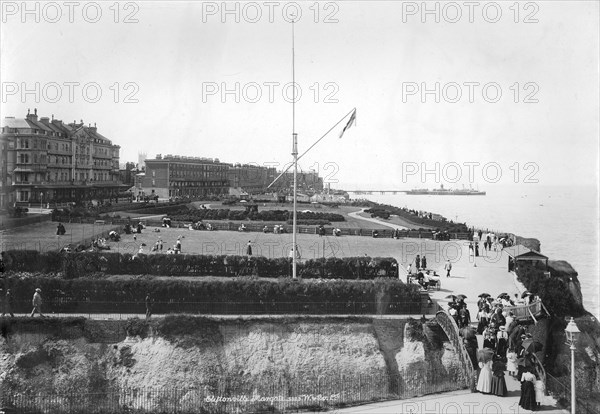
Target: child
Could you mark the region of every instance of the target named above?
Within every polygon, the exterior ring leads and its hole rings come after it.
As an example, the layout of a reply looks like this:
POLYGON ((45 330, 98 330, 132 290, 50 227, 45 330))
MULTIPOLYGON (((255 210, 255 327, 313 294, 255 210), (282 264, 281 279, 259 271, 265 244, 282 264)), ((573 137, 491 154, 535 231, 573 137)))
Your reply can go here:
POLYGON ((514 377, 517 373, 518 368, 517 361, 517 354, 513 351, 511 351, 506 354, 507 358, 507 369, 510 375, 514 377))
POLYGON ((544 382, 540 379, 537 379, 534 384, 536 397, 537 406, 540 407, 543 400, 545 396, 545 386, 544 382))

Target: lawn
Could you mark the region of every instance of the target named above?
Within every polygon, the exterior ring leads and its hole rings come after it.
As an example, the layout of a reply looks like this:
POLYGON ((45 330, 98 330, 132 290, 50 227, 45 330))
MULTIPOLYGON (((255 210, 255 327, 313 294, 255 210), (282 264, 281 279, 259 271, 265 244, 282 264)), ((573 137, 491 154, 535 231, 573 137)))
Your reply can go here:
MULTIPOLYGON (((248 242, 252 245, 253 254, 271 258, 288 256, 291 249, 292 235, 255 232, 217 231, 200 231, 181 228, 163 228, 147 227, 141 234, 131 235, 121 234, 122 238, 119 242, 107 242, 113 252, 136 254, 143 243, 143 252, 151 255, 151 248, 160 237, 164 243, 163 251, 175 245, 177 238, 181 237, 183 254, 225 255, 245 255, 248 242)), ((367 255, 373 257, 395 257, 403 266, 414 259, 415 255, 425 253, 429 259, 430 267, 435 268, 443 266, 441 257, 449 242, 442 242, 425 239, 408 239, 374 238, 367 236, 328 236, 322 237, 312 234, 298 234, 297 239, 302 260, 335 257, 351 257, 367 255)), ((2 250, 21 249, 28 249, 44 251, 58 250, 68 244, 77 245, 83 240, 99 235, 112 229, 112 225, 104 225, 65 223, 67 233, 63 236, 56 236, 56 222, 45 222, 0 232, 0 243, 2 250)), ((372 228, 371 223, 352 219, 367 228, 372 228)), ((338 211, 356 211, 355 207, 340 207, 338 211)))
MULTIPOLYGON (((222 231, 202 231, 172 228, 158 228, 159 232, 155 232, 153 227, 148 227, 141 234, 131 235, 123 234, 120 242, 109 243, 113 251, 135 254, 142 243, 146 244, 143 248, 145 254, 151 254, 151 248, 160 237, 164 244, 163 251, 175 245, 177 238, 181 237, 183 254, 224 255, 245 255, 248 242, 251 243, 253 254, 270 258, 281 257, 288 257, 292 242, 292 235, 252 232, 222 231)), ((415 255, 425 253, 428 257, 431 268, 443 267, 442 253, 449 242, 442 242, 425 239, 410 239, 374 238, 366 236, 321 237, 311 234, 298 234, 297 239, 302 260, 335 257, 351 257, 367 255, 373 257, 394 257, 403 264, 413 260, 415 255)))
POLYGON ((47 221, 47 222, 33 224, 3 231, 0 232, 0 244, 1 250, 25 250, 56 251, 69 244, 76 246, 83 240, 89 239, 93 237, 97 237, 104 232, 107 232, 117 226, 108 225, 71 223, 63 223, 66 230, 66 234, 61 236, 56 236, 56 222, 47 221))

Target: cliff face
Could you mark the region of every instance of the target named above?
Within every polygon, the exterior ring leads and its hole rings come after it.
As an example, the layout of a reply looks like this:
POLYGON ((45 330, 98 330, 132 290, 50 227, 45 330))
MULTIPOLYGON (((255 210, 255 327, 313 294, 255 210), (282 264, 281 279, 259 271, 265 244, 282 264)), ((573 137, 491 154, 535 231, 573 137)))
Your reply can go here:
POLYGON ((437 325, 395 320, 335 319, 210 320, 183 317, 150 322, 149 327, 140 321, 136 327, 129 326, 130 336, 105 343, 107 329, 123 332, 125 322, 104 322, 84 321, 81 333, 77 328, 61 330, 59 335, 31 326, 12 326, 0 341, 0 387, 5 405, 17 394, 29 395, 35 392, 67 394, 54 404, 84 404, 89 393, 104 396, 93 404, 114 404, 153 411, 173 407, 183 412, 197 412, 199 406, 208 412, 216 410, 215 398, 251 398, 253 402, 228 402, 228 412, 269 407, 330 405, 421 394, 438 386, 441 391, 460 388, 461 374, 456 353, 437 325), (310 400, 278 402, 260 400, 261 397, 289 397, 298 395, 327 396, 326 400, 310 400), (165 394, 150 394, 142 389, 173 390, 165 394), (136 389, 138 394, 121 393, 115 398, 115 390, 136 389))

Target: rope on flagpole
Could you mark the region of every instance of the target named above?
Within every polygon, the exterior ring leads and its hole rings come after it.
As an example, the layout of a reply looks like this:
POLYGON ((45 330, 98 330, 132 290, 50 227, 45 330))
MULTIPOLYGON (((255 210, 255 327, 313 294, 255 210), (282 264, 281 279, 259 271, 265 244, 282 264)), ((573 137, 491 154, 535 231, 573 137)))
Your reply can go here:
MULTIPOLYGON (((324 138, 344 120, 356 110, 354 107, 350 112, 345 115, 325 133, 296 159, 299 160, 324 138)), ((276 182, 295 164, 292 163, 274 179, 272 183, 267 186, 267 189, 271 187, 276 182)))

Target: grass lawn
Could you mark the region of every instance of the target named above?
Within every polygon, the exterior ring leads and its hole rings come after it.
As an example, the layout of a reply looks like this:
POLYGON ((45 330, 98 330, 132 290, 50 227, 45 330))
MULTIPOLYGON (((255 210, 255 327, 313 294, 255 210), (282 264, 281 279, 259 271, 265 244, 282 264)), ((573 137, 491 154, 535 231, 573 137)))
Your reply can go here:
POLYGON ((61 236, 56 235, 57 222, 47 221, 48 222, 38 223, 7 230, 0 232, 0 245, 1 250, 25 250, 56 251, 69 244, 76 245, 86 238, 97 237, 104 232, 111 230, 114 226, 106 224, 104 225, 72 223, 63 223, 66 230, 66 234, 61 236))
MULTIPOLYGON (((434 227, 426 225, 412 223, 396 215, 390 215, 390 218, 387 220, 380 218, 376 218, 383 223, 389 223, 399 225, 405 227, 409 229, 421 229, 419 228, 428 229, 434 229, 434 227)), ((371 217, 369 213, 364 213, 359 213, 360 216, 365 217, 371 217)), ((373 222, 373 226, 375 225, 373 222)), ((370 224, 372 223, 367 223, 370 224)), ((388 228, 390 227, 385 227, 388 228)))
MULTIPOLYGON (((251 242, 253 254, 270 258, 287 257, 291 248, 292 234, 279 234, 251 232, 223 231, 202 231, 172 228, 159 228, 160 232, 154 232, 154 227, 148 227, 140 234, 136 234, 136 240, 130 235, 123 234, 120 243, 110 242, 111 251, 135 254, 143 242, 147 245, 143 247, 145 254, 151 254, 151 248, 160 236, 164 244, 163 251, 175 245, 177 238, 181 237, 183 254, 224 255, 245 255, 248 242, 251 242)), ((373 257, 394 257, 401 263, 406 264, 414 259, 415 254, 426 254, 431 268, 443 267, 442 253, 449 242, 442 242, 425 239, 410 239, 374 238, 366 236, 321 237, 310 234, 298 234, 297 238, 302 260, 326 257, 350 257, 367 255, 373 257)))
MULTIPOLYGON (((245 255, 248 242, 251 242, 253 254, 270 258, 287 257, 291 249, 292 235, 252 232, 222 231, 199 231, 180 228, 162 228, 147 227, 141 234, 131 235, 122 234, 121 242, 108 242, 112 252, 136 254, 142 243, 147 244, 143 248, 145 254, 151 254, 151 248, 160 236, 164 244, 163 251, 174 246, 178 237, 182 237, 182 254, 225 255, 245 255)), ((302 260, 335 257, 350 257, 367 255, 373 257, 394 257, 405 266, 409 261, 413 261, 416 254, 427 255, 431 268, 437 269, 443 266, 442 257, 448 243, 459 243, 434 241, 426 239, 408 239, 374 238, 367 236, 320 237, 313 234, 298 234, 297 239, 302 260)), ((55 251, 69 244, 77 245, 83 240, 100 234, 111 229, 111 225, 64 223, 67 233, 63 236, 56 236, 56 222, 43 222, 0 232, 1 250, 28 249, 44 251, 55 251)), ((359 219, 349 218, 363 228, 373 228, 374 224, 363 222, 359 219)), ((356 207, 343 206, 333 210, 340 212, 358 211, 356 207)))
MULTIPOLYGON (((391 228, 382 224, 378 224, 350 217, 348 213, 360 211, 360 207, 344 206, 334 207, 317 204, 303 204, 298 204, 298 211, 309 210, 313 212, 331 213, 343 215, 346 221, 342 222, 334 222, 325 227, 331 227, 361 229, 375 229, 382 230, 391 228)), ((190 203, 194 206, 199 209, 202 204, 212 209, 245 210, 244 203, 239 203, 235 205, 224 205, 220 202, 200 201, 190 203)), ((283 204, 279 203, 258 203, 259 211, 266 210, 286 210, 291 211, 293 207, 291 203, 287 203, 283 204)), ((114 212, 122 217, 129 217, 136 218, 141 216, 146 217, 152 217, 161 218, 168 214, 141 214, 139 212, 114 212)), ((275 224, 283 224, 282 222, 268 221, 228 220, 224 220, 221 222, 229 222, 238 224, 245 223, 249 223, 271 226, 275 224)), ((204 220, 207 222, 216 222, 213 220, 204 220)))

